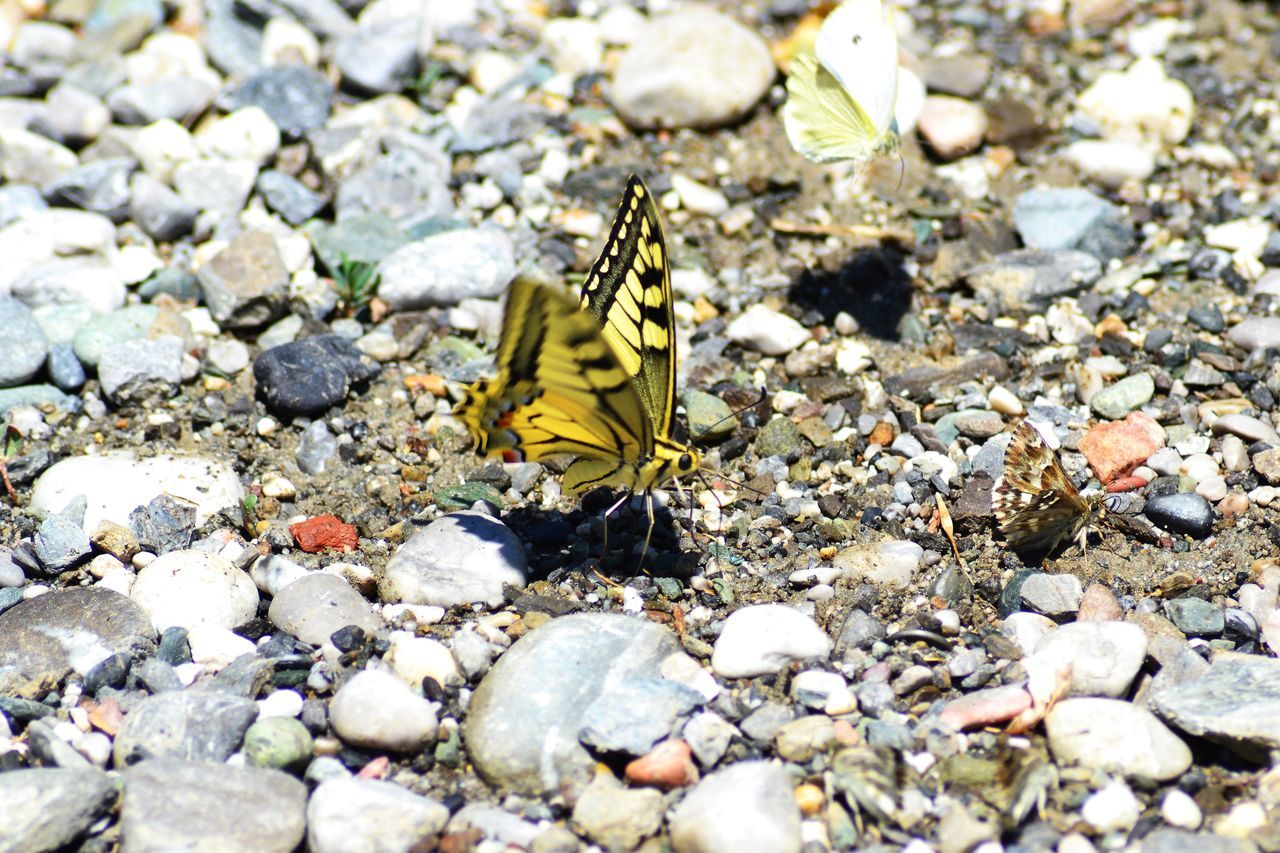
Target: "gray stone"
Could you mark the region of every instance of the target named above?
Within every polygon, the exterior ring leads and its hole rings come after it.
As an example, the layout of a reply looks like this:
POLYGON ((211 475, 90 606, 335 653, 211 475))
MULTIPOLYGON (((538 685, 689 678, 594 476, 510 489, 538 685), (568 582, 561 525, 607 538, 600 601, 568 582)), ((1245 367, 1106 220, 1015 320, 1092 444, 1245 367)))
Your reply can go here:
MULTIPOLYGON (((36 532, 33 542, 35 553, 46 573, 51 575, 55 575, 73 566, 91 551, 89 537, 80 522, 63 514, 48 516, 40 525, 36 532)), ((80 514, 82 519, 84 506, 82 501, 80 514)))
POLYGON ((382 621, 373 611, 367 600, 343 578, 334 574, 316 572, 289 583, 275 595, 267 615, 272 624, 299 640, 317 646, 328 642, 331 635, 340 629, 352 625, 358 626, 370 634, 376 633, 382 626, 382 621))
POLYGON ((1027 247, 1051 251, 1073 249, 1088 253, 1103 263, 1126 255, 1134 240, 1133 225, 1126 218, 1121 208, 1085 189, 1079 188, 1032 189, 1019 195, 1013 209, 1014 224, 1027 247))
POLYGON ((504 598, 503 588, 508 585, 524 588, 527 558, 519 538, 494 517, 470 511, 453 513, 439 518, 400 546, 387 563, 378 581, 379 596, 383 601, 448 607, 480 601, 496 607, 504 598))
POLYGON ((683 728, 682 737, 689 745, 700 765, 705 769, 715 766, 725 754, 734 736, 740 734, 739 730, 718 714, 708 711, 704 711, 693 716, 683 728))
POLYGON ((1106 771, 1119 772, 1131 779, 1160 782, 1176 779, 1191 766, 1192 756, 1188 746, 1147 710, 1124 701, 1100 698, 1070 698, 1055 704, 1044 721, 1050 747, 1056 759, 1106 771))
POLYGON ((265 853, 290 853, 301 845, 306 831, 307 790, 301 782, 278 770, 195 761, 160 760, 147 761, 125 771, 120 816, 123 849, 134 851, 156 851, 180 849, 253 850, 265 853))
POLYGON ((675 127, 710 128, 739 120, 763 97, 774 80, 776 72, 767 45, 760 36, 731 17, 709 9, 691 7, 654 18, 617 62, 610 94, 615 108, 626 122, 638 128, 675 127))
POLYGON ((71 673, 84 674, 116 652, 138 657, 154 652, 156 633, 145 613, 127 597, 101 587, 87 587, 47 593, 21 602, 0 614, 0 667, 15 667, 24 679, 53 686, 71 673))
POLYGON ((225 328, 237 329, 259 327, 279 317, 287 308, 289 273, 282 260, 275 239, 265 232, 246 231, 234 238, 229 245, 201 267, 197 274, 205 300, 215 320, 225 328))
POLYGON ((137 172, 131 177, 129 217, 154 239, 165 242, 173 241, 191 232, 199 211, 166 185, 145 172, 137 172))
POLYGON ((1164 609, 1170 620, 1185 634, 1190 636, 1213 637, 1222 634, 1225 626, 1225 615, 1222 607, 1196 597, 1186 597, 1168 600, 1164 604, 1164 609))
POLYGON ((798 853, 801 849, 801 815, 792 793, 792 784, 785 770, 779 765, 760 761, 743 761, 712 774, 695 786, 675 808, 668 819, 672 846, 676 853, 723 850, 751 850, 763 853, 798 853))
MULTIPOLYGON (((262 108, 286 138, 299 139, 312 130, 322 127, 327 121, 334 92, 333 84, 323 73, 299 64, 286 64, 267 67, 242 80, 228 93, 226 107, 229 111, 252 105, 262 108)), ((302 4, 307 8, 316 8, 325 4, 302 4)), ((349 17, 343 29, 348 31, 352 28, 349 17)), ((334 7, 345 19, 345 14, 335 3, 334 7)))
POLYGON ((25 215, 47 209, 48 205, 35 187, 25 184, 13 184, 0 187, 0 228, 4 227, 25 215))
POLYGON ((107 104, 119 123, 129 125, 146 125, 162 119, 171 119, 180 123, 185 123, 203 113, 208 107, 215 92, 208 81, 187 76, 173 75, 151 82, 131 83, 115 89, 107 96, 107 104))
POLYGON ((300 435, 295 455, 299 469, 305 473, 314 476, 324 472, 330 460, 336 456, 338 449, 337 440, 323 420, 316 420, 306 427, 300 435))
POLYGON ((88 163, 70 171, 43 186, 42 191, 51 203, 74 207, 102 214, 117 223, 126 219, 130 203, 130 176, 137 167, 137 163, 131 158, 107 158, 88 163))
POLYGON ((1043 637, 1036 645, 1034 655, 1049 662, 1056 669, 1067 663, 1072 665, 1072 679, 1070 695, 1115 697, 1124 696, 1145 659, 1147 650, 1146 634, 1135 624, 1115 622, 1075 622, 1060 627, 1043 637))
POLYGON ((58 343, 50 346, 46 366, 51 381, 62 391, 73 393, 82 388, 87 379, 84 367, 76 356, 71 343, 58 343))
POLYGON ((245 159, 226 160, 215 158, 186 160, 174 168, 173 183, 178 195, 187 203, 212 214, 214 221, 229 221, 244 208, 254 185, 258 171, 258 163, 245 159))
POLYGON ((1028 248, 1004 253, 993 260, 969 270, 965 277, 980 298, 1009 311, 1044 310, 1054 299, 1075 294, 1091 286, 1102 274, 1101 264, 1093 255, 1075 250, 1046 251, 1028 248))
POLYGON ((1259 847, 1249 840, 1224 836, 1208 830, 1199 832, 1164 827, 1158 828, 1142 839, 1139 853, 1258 853, 1259 847))
POLYGON ((186 690, 178 692, 164 692, 143 699, 126 714, 114 742, 114 762, 118 769, 151 759, 164 758, 193 762, 223 762, 239 748, 246 732, 259 713, 256 703, 245 697, 210 691, 186 690))
POLYGON ((1280 347, 1280 317, 1251 317, 1233 327, 1227 332, 1227 336, 1230 341, 1243 349, 1252 351, 1280 347))
POLYGON ((96 769, 33 768, 13 770, 0 774, 0 802, 5 803, 5 821, 0 836, 0 846, 6 851, 49 851, 75 847, 75 842, 83 837, 97 820, 110 812, 118 796, 118 789, 106 773, 96 769))
POLYGON ((673 733, 680 719, 702 703, 704 697, 688 686, 659 678, 637 678, 626 681, 614 688, 606 690, 585 709, 580 721, 579 738, 586 745, 602 753, 625 753, 641 755, 647 752, 658 742, 673 733))
POLYGON ((417 51, 419 22, 417 18, 377 19, 338 40, 333 49, 333 58, 345 81, 359 89, 374 93, 400 92, 408 83, 418 67, 417 51))
POLYGON ((635 850, 645 838, 657 832, 661 825, 665 804, 661 792, 650 788, 629 789, 608 774, 599 774, 578 798, 573 810, 573 823, 591 840, 609 851, 635 850))
POLYGON ((1033 610, 1052 617, 1078 612, 1083 595, 1083 587, 1079 578, 1070 574, 1056 574, 1038 573, 1030 576, 1023 582, 1020 592, 1024 603, 1033 610))
POLYGON ((556 792, 566 788, 579 790, 590 780, 595 761, 578 740, 582 722, 594 704, 629 681, 649 682, 660 677, 661 661, 680 650, 673 633, 647 620, 613 614, 592 613, 560 617, 521 638, 495 664, 474 692, 465 733, 466 748, 478 771, 494 785, 528 793, 556 792))
POLYGON ((182 381, 182 362, 185 349, 183 339, 174 335, 163 335, 153 339, 128 341, 105 347, 98 356, 98 375, 104 394, 113 402, 119 404, 166 400, 176 392, 182 381))
POLYGON ((1252 655, 1222 655, 1214 659, 1207 673, 1199 679, 1152 691, 1149 700, 1152 709, 1167 722, 1186 732, 1221 743, 1248 757, 1262 758, 1268 750, 1280 749, 1280 660, 1252 655))
POLYGON ((502 293, 515 275, 514 247, 507 233, 491 228, 455 229, 404 245, 386 257, 379 266, 382 282, 378 295, 394 310, 405 310, 435 306, 450 306, 468 298, 494 298, 502 293))
POLYGON ((739 722, 739 728, 746 737, 762 746, 771 743, 783 727, 794 719, 796 713, 793 706, 776 701, 766 701, 739 722))
POLYGON ((328 202, 324 197, 312 191, 295 178, 277 170, 266 170, 258 176, 256 188, 268 205, 290 224, 298 225, 316 215, 328 202))
POLYGON ((434 705, 417 695, 396 676, 377 670, 363 670, 343 684, 330 704, 329 715, 334 731, 346 742, 361 748, 399 752, 413 752, 422 749, 436 738, 438 723, 434 705))
POLYGON ((414 793, 392 782, 367 779, 334 778, 322 783, 313 792, 307 806, 307 839, 312 853, 384 853, 409 849, 422 840, 440 834, 449 819, 449 810, 437 801, 414 793))
POLYGON ((0 389, 0 417, 19 407, 49 405, 61 411, 79 411, 79 404, 76 398, 69 396, 54 386, 42 384, 0 389))
POLYGON ((17 300, 7 297, 0 297, 0 387, 11 387, 25 384, 33 378, 44 364, 48 351, 48 342, 44 332, 29 308, 17 300))
POLYGON ((152 305, 130 305, 103 315, 94 316, 82 324, 75 332, 72 341, 75 354, 82 363, 91 367, 97 367, 103 350, 128 341, 144 339, 159 318, 159 309, 152 305))
POLYGON ((1174 533, 1189 535, 1198 539, 1203 539, 1211 533, 1214 520, 1214 510, 1205 498, 1193 493, 1181 493, 1168 495, 1153 495, 1147 499, 1143 512, 1157 526, 1174 533))

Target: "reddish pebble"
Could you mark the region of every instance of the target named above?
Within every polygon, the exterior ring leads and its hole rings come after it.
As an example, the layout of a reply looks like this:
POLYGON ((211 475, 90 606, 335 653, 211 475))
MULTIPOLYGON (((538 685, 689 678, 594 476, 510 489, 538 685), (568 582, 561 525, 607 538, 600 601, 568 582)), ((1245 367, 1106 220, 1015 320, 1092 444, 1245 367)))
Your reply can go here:
POLYGON ((375 758, 361 768, 357 775, 357 778, 364 779, 379 780, 383 779, 387 776, 390 765, 389 759, 385 756, 380 756, 375 758))
POLYGON ((939 713, 939 719, 957 729, 962 729, 1005 722, 1031 707, 1032 697, 1022 685, 1012 685, 981 690, 952 701, 939 713))
POLYGON ((696 783, 699 777, 698 771, 691 758, 691 750, 688 744, 681 740, 668 740, 657 745, 648 753, 628 763, 625 769, 625 777, 630 783, 669 789, 686 786, 696 783))
POLYGON ((1093 583, 1084 591, 1077 616, 1077 621, 1119 621, 1123 616, 1123 612, 1111 590, 1107 587, 1098 583, 1093 583))
POLYGON ((871 433, 868 439, 869 443, 887 446, 891 444, 894 438, 894 431, 892 426, 888 422, 881 421, 876 424, 871 433))
POLYGON ((1099 424, 1093 427, 1080 439, 1079 450, 1086 458, 1095 474, 1103 484, 1109 484, 1119 478, 1127 475, 1156 451, 1165 446, 1165 437, 1163 428, 1149 416, 1140 412, 1131 412, 1124 421, 1099 424))
POLYGON ((1228 495, 1218 503, 1218 508, 1224 518, 1228 518, 1243 514, 1248 510, 1250 503, 1249 498, 1245 495, 1237 493, 1228 495))
POLYGON ((314 553, 327 549, 332 549, 345 551, 356 549, 358 542, 358 534, 354 525, 346 524, 333 515, 322 515, 291 525, 289 529, 301 551, 314 553))
POLYGON ((836 741, 844 745, 857 745, 861 743, 861 739, 857 731, 851 723, 845 719, 836 719, 833 723, 833 730, 836 741))
POLYGON ((1147 485, 1147 481, 1139 476, 1129 476, 1121 477, 1113 481, 1106 486, 1106 491, 1110 493, 1126 492, 1142 488, 1147 485))
POLYGON ((123 713, 116 699, 109 697, 91 706, 88 711, 91 725, 107 735, 115 737, 123 720, 123 713))

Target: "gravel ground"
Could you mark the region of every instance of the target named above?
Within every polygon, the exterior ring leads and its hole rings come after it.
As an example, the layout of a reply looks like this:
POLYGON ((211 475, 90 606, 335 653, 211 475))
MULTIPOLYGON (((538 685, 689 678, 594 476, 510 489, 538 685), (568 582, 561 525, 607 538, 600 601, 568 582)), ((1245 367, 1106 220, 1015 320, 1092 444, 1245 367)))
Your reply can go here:
POLYGON ((1280 851, 1280 527, 1280 188, 1280 17, 1274 4, 1228 0, 1014 0, 900 6, 902 152, 865 168, 811 165, 790 150, 778 117, 786 60, 818 19, 796 0, 759 5, 362 0, 19 0, 0 6, 0 406, 7 415, 0 535, 0 849, 621 850, 1280 851), (641 173, 661 202, 674 275, 683 421, 704 459, 704 477, 663 493, 653 547, 640 559, 648 519, 640 500, 601 520, 612 494, 563 499, 555 466, 478 462, 452 409, 466 384, 492 372, 502 293, 518 273, 579 282, 600 248, 628 174, 641 173), (1035 422, 1079 487, 1107 491, 1118 520, 1080 547, 1020 555, 995 530, 990 495, 1014 427, 1035 422))

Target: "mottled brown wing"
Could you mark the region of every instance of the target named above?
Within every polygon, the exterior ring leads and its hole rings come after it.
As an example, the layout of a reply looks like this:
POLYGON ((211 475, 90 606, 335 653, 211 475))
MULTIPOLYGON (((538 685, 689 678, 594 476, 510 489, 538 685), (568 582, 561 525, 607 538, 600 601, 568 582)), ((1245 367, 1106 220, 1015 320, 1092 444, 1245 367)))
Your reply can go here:
POLYGON ((1002 534, 1014 549, 1052 548, 1065 538, 1074 537, 1088 518, 1089 506, 1072 483, 1052 450, 1048 447, 1039 431, 1029 421, 1023 421, 1015 431, 1006 451, 1004 471, 993 488, 993 511, 1002 534))

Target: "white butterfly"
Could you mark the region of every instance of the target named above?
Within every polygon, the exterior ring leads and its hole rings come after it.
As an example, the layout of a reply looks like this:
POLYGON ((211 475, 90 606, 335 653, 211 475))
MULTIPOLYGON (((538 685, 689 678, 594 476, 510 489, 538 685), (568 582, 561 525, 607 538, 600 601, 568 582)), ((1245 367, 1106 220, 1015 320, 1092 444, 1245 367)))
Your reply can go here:
POLYGON ((784 125, 792 147, 807 159, 821 163, 845 160, 866 161, 897 148, 898 132, 895 117, 898 83, 898 44, 890 10, 878 0, 845 0, 823 23, 815 40, 814 53, 800 53, 794 57, 787 82, 788 99, 783 108, 784 125))

